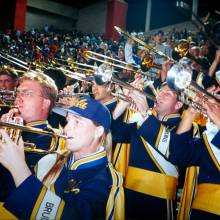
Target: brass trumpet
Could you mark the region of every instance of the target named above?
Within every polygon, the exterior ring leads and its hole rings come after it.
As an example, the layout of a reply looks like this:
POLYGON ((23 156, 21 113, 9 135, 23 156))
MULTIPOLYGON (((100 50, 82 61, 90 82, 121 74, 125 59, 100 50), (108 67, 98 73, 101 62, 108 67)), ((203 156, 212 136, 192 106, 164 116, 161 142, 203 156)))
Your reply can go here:
POLYGON ((24 148, 26 152, 36 153, 38 154, 42 154, 59 153, 58 149, 58 143, 60 138, 67 139, 67 138, 65 135, 57 134, 54 133, 49 131, 46 131, 42 129, 25 126, 19 124, 6 122, 0 121, 0 126, 5 128, 11 139, 17 144, 21 136, 21 131, 22 131, 39 134, 42 135, 46 135, 50 136, 54 139, 53 143, 55 143, 49 148, 51 149, 47 150, 38 149, 36 145, 32 143, 29 143, 25 142, 24 144, 24 148))

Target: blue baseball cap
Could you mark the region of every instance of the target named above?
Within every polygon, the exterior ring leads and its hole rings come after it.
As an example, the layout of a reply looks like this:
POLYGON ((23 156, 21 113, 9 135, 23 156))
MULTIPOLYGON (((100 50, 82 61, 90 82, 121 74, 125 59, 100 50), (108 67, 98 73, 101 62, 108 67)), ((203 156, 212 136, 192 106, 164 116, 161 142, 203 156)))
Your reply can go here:
POLYGON ((105 106, 101 103, 98 101, 94 99, 89 96, 81 96, 79 100, 73 103, 71 107, 66 109, 64 108, 57 107, 53 109, 54 112, 58 114, 66 117, 67 113, 70 113, 78 115, 89 119, 95 122, 104 127, 106 133, 110 130, 111 122, 111 116, 109 111, 106 106, 105 106))

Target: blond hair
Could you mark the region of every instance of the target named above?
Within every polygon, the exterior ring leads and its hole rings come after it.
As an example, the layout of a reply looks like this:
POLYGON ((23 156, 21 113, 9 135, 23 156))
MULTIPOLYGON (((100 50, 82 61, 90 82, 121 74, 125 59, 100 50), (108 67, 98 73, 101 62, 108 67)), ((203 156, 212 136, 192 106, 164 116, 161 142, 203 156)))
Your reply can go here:
POLYGON ((26 72, 20 79, 19 77, 18 83, 19 85, 25 81, 27 81, 29 80, 38 82, 42 90, 42 94, 45 99, 49 99, 51 102, 50 106, 49 111, 54 107, 56 100, 58 92, 58 91, 57 87, 53 79, 50 77, 41 72, 34 73, 32 72, 26 72))

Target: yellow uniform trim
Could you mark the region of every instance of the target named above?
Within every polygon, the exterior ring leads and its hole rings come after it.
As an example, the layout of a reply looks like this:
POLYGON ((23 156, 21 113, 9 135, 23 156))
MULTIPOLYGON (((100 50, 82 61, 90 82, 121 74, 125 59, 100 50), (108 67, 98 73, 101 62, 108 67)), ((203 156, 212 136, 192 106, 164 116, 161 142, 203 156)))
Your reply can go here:
POLYGON ((193 206, 193 208, 218 215, 220 215, 220 185, 218 184, 199 184, 195 199, 194 200, 192 208, 193 206))
POLYGON ((124 220, 125 218, 124 199, 123 179, 122 175, 119 173, 118 173, 113 169, 112 164, 109 164, 109 168, 112 178, 112 185, 111 189, 107 203, 106 208, 106 214, 105 219, 108 220, 124 220))
POLYGON ((5 208, 3 207, 3 203, 0 203, 0 220, 18 220, 18 218, 17 218, 10 212, 5 208))
POLYGON ((171 118, 174 118, 181 117, 180 114, 176 113, 172 114, 170 114, 164 117, 162 121, 166 121, 171 118))
POLYGON ((125 188, 145 194, 164 199, 173 200, 175 199, 176 193, 176 188, 178 180, 177 178, 163 174, 150 171, 142 169, 129 166, 128 169, 127 175, 126 177, 125 188))
POLYGON ((101 152, 103 153, 99 153, 93 156, 87 157, 79 160, 75 162, 74 163, 71 167, 71 170, 73 170, 77 169, 78 166, 87 162, 93 161, 101 158, 105 156, 106 156, 106 151, 101 152))
POLYGON ((39 209, 39 207, 47 191, 47 188, 45 187, 43 187, 40 193, 33 209, 30 219, 35 219, 35 217, 39 209))
POLYGON ((197 177, 199 168, 194 166, 187 168, 185 176, 184 186, 180 202, 180 206, 178 213, 177 220, 187 220, 189 219, 192 203, 196 189, 197 185, 197 177))
POLYGON ((160 127, 159 133, 156 140, 155 147, 158 148, 159 141, 160 141, 163 130, 163 128, 165 128, 162 124, 160 127))
POLYGON ((147 151, 149 156, 150 156, 152 160, 160 171, 162 173, 166 173, 164 171, 157 161, 156 161, 148 147, 146 142, 143 137, 141 137, 142 143, 143 141, 144 146, 147 151))
POLYGON ((61 215, 62 215, 65 204, 66 203, 62 200, 59 207, 56 217, 56 219, 61 219, 61 215))
POLYGON ((203 135, 203 137, 205 144, 212 159, 218 170, 220 171, 220 166, 213 152, 212 151, 206 136, 204 132, 203 135))
POLYGON ((112 164, 113 164, 115 169, 119 172, 125 177, 128 165, 129 157, 130 148, 130 144, 126 143, 118 143, 115 148, 112 161, 113 161, 112 164))
POLYGON ((53 193, 57 193, 55 191, 54 182, 50 187, 50 191, 53 193))
POLYGON ((38 125, 44 124, 48 124, 48 121, 46 120, 39 120, 41 121, 36 121, 27 123, 26 126, 31 126, 32 127, 38 125))

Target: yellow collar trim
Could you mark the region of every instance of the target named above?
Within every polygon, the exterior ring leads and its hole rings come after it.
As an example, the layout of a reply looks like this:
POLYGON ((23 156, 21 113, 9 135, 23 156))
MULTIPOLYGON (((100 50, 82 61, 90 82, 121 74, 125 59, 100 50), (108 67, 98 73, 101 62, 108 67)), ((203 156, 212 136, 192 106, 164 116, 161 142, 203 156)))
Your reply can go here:
POLYGON ((35 121, 27 123, 26 126, 28 126, 33 127, 37 125, 48 124, 48 121, 46 120, 38 120, 40 121, 35 121))
POLYGON ((71 170, 74 170, 78 168, 79 166, 84 165, 88 163, 94 162, 98 160, 102 159, 106 157, 106 152, 105 150, 100 152, 99 152, 94 155, 91 155, 84 158, 82 158, 74 162, 71 167, 71 170))

